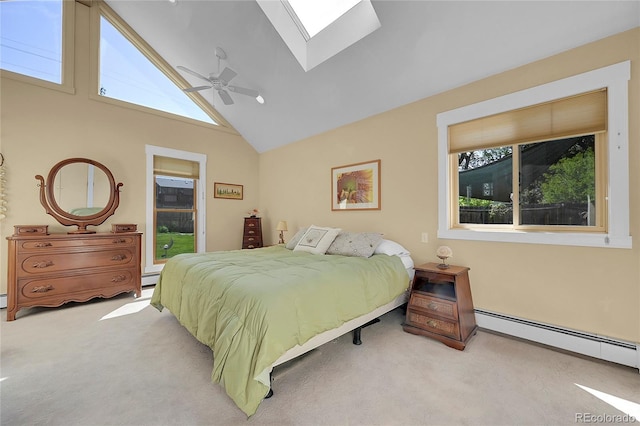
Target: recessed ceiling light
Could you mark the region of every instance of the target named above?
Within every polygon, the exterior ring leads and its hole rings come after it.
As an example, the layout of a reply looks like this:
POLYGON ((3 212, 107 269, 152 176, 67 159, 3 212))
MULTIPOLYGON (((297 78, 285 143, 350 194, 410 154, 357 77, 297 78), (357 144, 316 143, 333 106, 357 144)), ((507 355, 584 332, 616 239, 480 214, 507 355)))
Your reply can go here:
POLYGON ((265 102, 264 98, 260 95, 259 94, 256 98, 257 102, 261 104, 264 104, 265 102))

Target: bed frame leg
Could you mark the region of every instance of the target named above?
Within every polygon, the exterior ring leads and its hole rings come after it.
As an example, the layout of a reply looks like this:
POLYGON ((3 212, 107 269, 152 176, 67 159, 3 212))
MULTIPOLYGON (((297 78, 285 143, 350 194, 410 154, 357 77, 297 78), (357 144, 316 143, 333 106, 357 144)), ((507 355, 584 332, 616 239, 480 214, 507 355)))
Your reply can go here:
POLYGON ((353 344, 356 345, 360 345, 362 344, 361 337, 361 333, 362 329, 378 322, 380 322, 380 318, 375 318, 367 323, 353 330, 353 344))
POLYGON ((362 344, 361 337, 361 332, 362 328, 360 327, 359 327, 353 330, 353 344, 356 345, 360 345, 362 344))
POLYGON ((273 382, 272 373, 270 373, 270 387, 269 391, 266 395, 264 399, 267 399, 272 397, 274 393, 273 392, 273 382))

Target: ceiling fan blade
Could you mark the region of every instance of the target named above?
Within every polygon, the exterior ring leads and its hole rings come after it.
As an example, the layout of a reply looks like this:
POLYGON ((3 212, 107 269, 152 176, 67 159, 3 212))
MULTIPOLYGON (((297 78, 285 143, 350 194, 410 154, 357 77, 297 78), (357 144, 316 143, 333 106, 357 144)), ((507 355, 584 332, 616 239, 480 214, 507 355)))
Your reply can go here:
POLYGON ((198 86, 196 87, 192 87, 185 89, 182 90, 185 92, 193 92, 208 89, 213 87, 211 86, 198 86))
POLYGON ((237 74, 236 72, 231 69, 227 67, 225 67, 221 74, 217 78, 222 81, 223 85, 226 84, 234 78, 237 74))
POLYGON ((228 86, 227 89, 233 92, 253 97, 257 97, 259 95, 259 91, 252 89, 245 88, 236 86, 228 86))
POLYGON ((206 81, 210 81, 210 79, 206 77, 202 76, 202 75, 183 66, 177 66, 177 69, 181 70, 190 74, 206 81))
POLYGON ((225 105, 230 105, 234 103, 233 99, 230 96, 225 90, 218 90, 218 93, 220 97, 225 105))

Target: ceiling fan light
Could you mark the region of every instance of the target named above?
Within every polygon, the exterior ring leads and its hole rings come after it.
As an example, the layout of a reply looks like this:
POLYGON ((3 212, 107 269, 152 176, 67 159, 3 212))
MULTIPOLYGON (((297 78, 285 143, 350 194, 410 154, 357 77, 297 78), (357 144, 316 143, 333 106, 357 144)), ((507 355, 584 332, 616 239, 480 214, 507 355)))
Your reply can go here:
POLYGON ((266 103, 265 102, 264 98, 260 95, 259 95, 254 99, 256 99, 258 103, 262 104, 266 103))

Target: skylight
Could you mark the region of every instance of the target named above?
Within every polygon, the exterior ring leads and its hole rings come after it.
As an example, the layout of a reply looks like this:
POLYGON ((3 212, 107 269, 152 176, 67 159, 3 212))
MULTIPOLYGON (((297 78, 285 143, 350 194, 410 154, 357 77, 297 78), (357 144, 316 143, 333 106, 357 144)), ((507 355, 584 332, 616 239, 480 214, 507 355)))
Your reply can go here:
POLYGON ((288 0, 287 2, 299 20, 306 32, 305 37, 307 40, 313 37, 343 15, 362 0, 288 0))
POLYGON ((308 71, 370 34, 381 26, 370 0, 256 0, 263 11, 304 70, 308 71))

